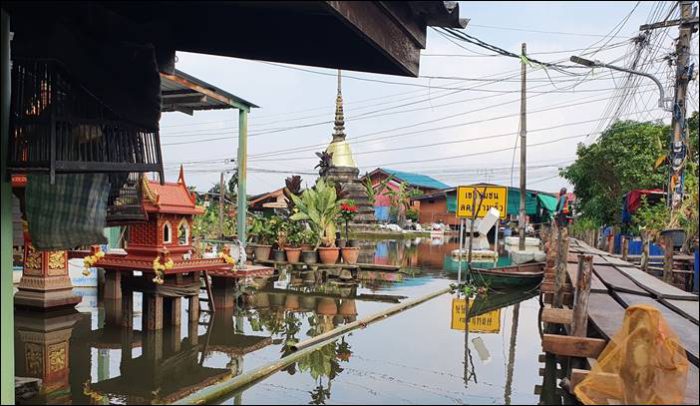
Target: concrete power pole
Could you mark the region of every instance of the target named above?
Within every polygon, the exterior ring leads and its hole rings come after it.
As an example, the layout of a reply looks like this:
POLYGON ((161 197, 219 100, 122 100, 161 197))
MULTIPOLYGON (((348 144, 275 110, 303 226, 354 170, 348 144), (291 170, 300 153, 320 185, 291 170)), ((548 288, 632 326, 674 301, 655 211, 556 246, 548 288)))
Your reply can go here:
MULTIPOLYGON (((519 218, 519 250, 525 250, 525 231, 526 209, 526 149, 527 143, 526 139, 527 131, 526 102, 526 64, 524 60, 521 63, 521 93, 520 116, 520 195, 519 218)), ((522 43, 522 56, 526 56, 526 44, 522 43)))
POLYGON ((688 85, 693 68, 689 66, 691 39, 694 30, 698 23, 698 19, 694 14, 693 1, 679 1, 680 19, 639 26, 641 31, 670 27, 675 25, 679 26, 679 36, 676 43, 676 68, 675 91, 672 112, 672 121, 673 139, 671 144, 670 165, 667 204, 673 209, 677 209, 682 201, 683 195, 683 175, 684 163, 687 151, 686 139, 687 135, 686 128, 686 96, 688 85))
POLYGON ((225 172, 222 170, 220 177, 219 200, 219 220, 220 238, 223 239, 224 235, 224 207, 225 189, 224 176, 225 172))

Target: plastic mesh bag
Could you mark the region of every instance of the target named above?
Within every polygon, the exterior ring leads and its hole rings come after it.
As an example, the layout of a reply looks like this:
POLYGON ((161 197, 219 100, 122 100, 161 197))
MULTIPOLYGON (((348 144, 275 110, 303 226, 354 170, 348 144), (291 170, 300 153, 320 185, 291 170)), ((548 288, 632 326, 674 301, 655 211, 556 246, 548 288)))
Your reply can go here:
POLYGON ((575 389, 575 393, 579 400, 585 404, 682 404, 686 387, 689 364, 685 352, 676 335, 669 327, 658 309, 647 305, 634 305, 626 309, 622 328, 608 344, 598 358, 598 362, 587 376, 575 389))

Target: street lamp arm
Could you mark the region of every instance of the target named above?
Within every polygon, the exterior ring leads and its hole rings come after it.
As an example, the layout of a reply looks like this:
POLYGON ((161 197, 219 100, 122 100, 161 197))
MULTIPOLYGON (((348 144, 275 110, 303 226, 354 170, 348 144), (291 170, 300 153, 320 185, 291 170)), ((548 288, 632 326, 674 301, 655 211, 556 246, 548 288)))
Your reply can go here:
POLYGON ((575 56, 571 56, 570 60, 575 63, 590 67, 601 67, 624 72, 632 74, 646 77, 654 81, 658 88, 660 95, 659 101, 658 103, 659 107, 667 111, 672 111, 672 109, 666 107, 666 101, 664 88, 660 81, 654 76, 650 74, 604 63, 597 60, 593 61, 575 56))

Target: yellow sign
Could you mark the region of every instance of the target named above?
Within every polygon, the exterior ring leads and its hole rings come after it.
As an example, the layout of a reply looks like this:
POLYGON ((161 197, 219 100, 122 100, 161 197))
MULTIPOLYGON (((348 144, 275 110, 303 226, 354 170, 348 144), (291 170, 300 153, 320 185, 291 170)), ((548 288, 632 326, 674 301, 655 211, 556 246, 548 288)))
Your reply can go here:
POLYGON ((483 192, 483 201, 477 214, 476 218, 481 218, 485 217, 491 207, 499 210, 501 219, 505 219, 507 212, 507 198, 508 192, 506 187, 492 186, 459 186, 457 189, 457 217, 462 218, 472 218, 474 209, 479 207, 480 197, 483 192), (475 188, 477 190, 476 199, 474 195, 475 188), (475 207, 472 207, 473 202, 475 207))
MULTIPOLYGON (((480 333, 500 333, 500 308, 477 316, 470 317, 468 326, 469 332, 480 333)), ((452 312, 451 329, 465 331, 467 327, 466 324, 466 299, 452 299, 452 312)), ((469 299, 469 308, 471 308, 473 301, 469 299)))

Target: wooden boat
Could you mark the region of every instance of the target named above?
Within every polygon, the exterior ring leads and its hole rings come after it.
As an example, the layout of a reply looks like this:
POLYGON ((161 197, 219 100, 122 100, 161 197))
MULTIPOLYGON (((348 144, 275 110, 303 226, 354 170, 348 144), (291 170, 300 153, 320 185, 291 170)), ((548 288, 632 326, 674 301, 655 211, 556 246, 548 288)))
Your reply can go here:
POLYGON ((545 262, 533 262, 519 265, 512 265, 497 267, 485 267, 481 264, 472 264, 469 274, 473 282, 486 284, 492 287, 497 287, 530 286, 538 284, 543 279, 545 262))

